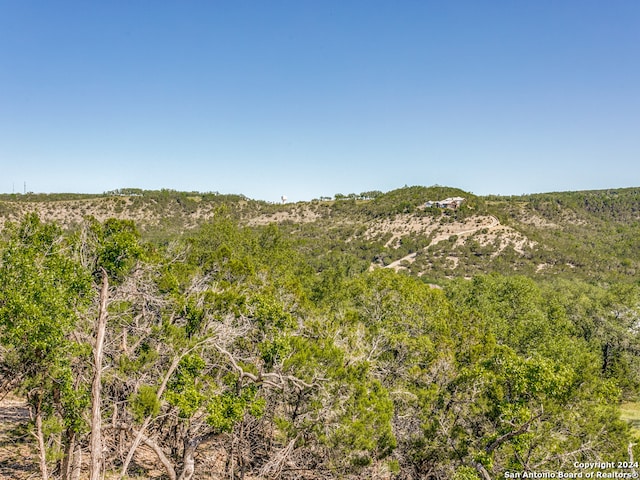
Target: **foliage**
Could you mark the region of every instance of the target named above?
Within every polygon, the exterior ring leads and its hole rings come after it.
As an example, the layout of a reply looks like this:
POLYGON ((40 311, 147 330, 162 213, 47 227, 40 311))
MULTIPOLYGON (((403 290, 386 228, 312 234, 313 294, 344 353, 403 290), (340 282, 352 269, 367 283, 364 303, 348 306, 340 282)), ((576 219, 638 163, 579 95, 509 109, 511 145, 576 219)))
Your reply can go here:
POLYGON ((153 243, 128 219, 88 220, 68 231, 33 216, 5 226, 0 247, 0 388, 26 396, 47 445, 46 460, 61 479, 72 450, 86 446, 91 335, 98 307, 98 272, 106 271, 110 281, 103 387, 106 399, 103 414, 107 474, 126 468, 141 442, 158 454, 157 464, 170 478, 202 476, 200 452, 213 448, 225 458, 215 476, 226 477, 298 478, 303 470, 311 478, 370 478, 383 472, 395 479, 456 479, 501 478, 507 470, 563 470, 575 462, 624 458, 635 433, 620 417, 619 403, 634 404, 640 388, 639 287, 634 276, 637 254, 635 190, 487 199, 444 187, 407 187, 385 194, 373 191, 309 205, 271 205, 212 194, 126 190, 110 193, 160 210, 178 208, 190 215, 208 201, 216 207, 213 217, 181 235, 167 231, 153 243), (434 244, 434 236, 375 234, 366 223, 415 218, 447 227, 477 214, 492 215, 537 243, 519 250, 498 240, 486 244, 481 230, 449 236, 434 244), (314 213, 314 221, 264 224, 242 220, 247 211, 254 215, 314 213), (422 211, 424 201, 462 195, 469 201, 457 211, 422 211), (403 271, 371 267, 412 253, 417 256, 403 271), (525 222, 526 211, 562 227, 545 230, 525 222))

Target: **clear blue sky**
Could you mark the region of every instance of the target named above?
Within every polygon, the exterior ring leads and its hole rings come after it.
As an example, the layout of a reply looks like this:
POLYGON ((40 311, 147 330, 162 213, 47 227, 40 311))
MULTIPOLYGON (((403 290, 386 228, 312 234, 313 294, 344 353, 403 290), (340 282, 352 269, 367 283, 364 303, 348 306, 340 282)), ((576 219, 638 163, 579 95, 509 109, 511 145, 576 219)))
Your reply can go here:
POLYGON ((640 186, 640 1, 545 0, 389 1, 363 0, 96 1, 0 0, 0 191, 37 192, 99 192, 124 187, 244 193, 248 197, 275 201, 284 193, 292 200, 413 185, 450 185, 481 194, 507 194, 640 186))

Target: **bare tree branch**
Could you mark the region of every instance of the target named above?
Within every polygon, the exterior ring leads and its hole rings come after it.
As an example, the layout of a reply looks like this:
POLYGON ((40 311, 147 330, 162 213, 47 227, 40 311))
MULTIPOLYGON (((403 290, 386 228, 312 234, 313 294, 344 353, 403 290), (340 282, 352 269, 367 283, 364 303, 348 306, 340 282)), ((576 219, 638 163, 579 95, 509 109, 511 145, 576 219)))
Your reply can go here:
POLYGON ((91 459, 90 468, 90 480, 99 480, 101 473, 103 461, 101 427, 101 378, 104 342, 106 329, 108 293, 109 286, 107 274, 104 268, 100 268, 102 276, 102 285, 100 293, 100 297, 98 321, 94 349, 93 377, 91 394, 92 402, 91 432, 90 441, 90 455, 91 459))

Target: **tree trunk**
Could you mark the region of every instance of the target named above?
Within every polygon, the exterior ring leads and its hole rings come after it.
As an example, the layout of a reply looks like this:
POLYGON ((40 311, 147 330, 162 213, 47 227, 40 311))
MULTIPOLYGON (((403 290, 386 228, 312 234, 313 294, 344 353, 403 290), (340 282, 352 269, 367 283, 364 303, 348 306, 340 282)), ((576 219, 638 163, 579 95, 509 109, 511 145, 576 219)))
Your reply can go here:
POLYGON ((82 463, 82 448, 80 444, 76 442, 75 452, 73 456, 73 460, 71 473, 70 480, 80 480, 82 463))
POLYGON ((169 480, 176 480, 177 476, 174 468, 170 460, 156 442, 142 434, 140 434, 141 441, 145 443, 148 446, 154 451, 165 468, 169 477, 169 480))
POLYGON ((183 466, 181 474, 178 480, 192 480, 195 470, 195 452, 199 442, 197 439, 185 439, 184 444, 183 466))
POLYGON ((229 453, 227 457, 225 468, 228 478, 233 479, 235 478, 234 466, 235 460, 235 451, 234 446, 235 446, 233 430, 230 436, 230 446, 229 453))
POLYGON ((492 480, 488 472, 484 466, 480 463, 478 462, 472 462, 473 466, 476 470, 481 476, 483 480, 492 480))
POLYGON ((105 270, 101 267, 102 279, 102 284, 99 301, 99 311, 94 350, 93 378, 91 394, 92 402, 91 430, 90 441, 90 480, 100 480, 103 464, 102 442, 101 431, 101 375, 102 367, 104 342, 106 330, 107 312, 108 290, 108 278, 105 270))
POLYGON ((39 454, 39 464, 42 477, 43 480, 48 480, 48 470, 46 460, 46 449, 42 427, 41 399, 39 399, 35 411, 35 420, 36 432, 35 434, 37 439, 39 454))
POLYGON ((73 463, 73 459, 75 448, 76 441, 76 437, 75 432, 68 428, 65 434, 66 438, 66 442, 65 449, 61 470, 62 480, 70 480, 73 463))

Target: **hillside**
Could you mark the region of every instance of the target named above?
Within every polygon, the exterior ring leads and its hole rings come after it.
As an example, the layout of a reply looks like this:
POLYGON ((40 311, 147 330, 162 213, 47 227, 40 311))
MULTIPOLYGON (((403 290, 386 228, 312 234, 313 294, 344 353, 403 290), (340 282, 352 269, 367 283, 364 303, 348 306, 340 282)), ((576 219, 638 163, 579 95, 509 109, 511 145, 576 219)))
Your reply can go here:
POLYGON ((44 220, 57 222, 69 228, 79 225, 85 217, 92 216, 101 221, 111 217, 133 220, 146 238, 163 241, 174 235, 192 230, 224 211, 244 225, 258 228, 274 223, 303 249, 314 250, 318 257, 339 254, 347 255, 359 264, 359 268, 391 268, 437 282, 447 278, 466 277, 494 271, 506 274, 517 273, 541 277, 564 275, 595 279, 634 278, 640 266, 640 188, 577 192, 564 192, 512 197, 479 197, 457 189, 442 187, 406 187, 388 193, 374 192, 292 204, 274 204, 248 199, 240 195, 203 194, 195 192, 125 190, 106 195, 0 195, 0 222, 18 221, 29 213, 36 213, 44 220), (466 199, 458 210, 425 207, 426 201, 458 196, 466 199))

